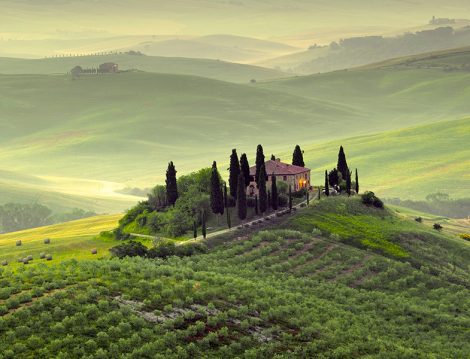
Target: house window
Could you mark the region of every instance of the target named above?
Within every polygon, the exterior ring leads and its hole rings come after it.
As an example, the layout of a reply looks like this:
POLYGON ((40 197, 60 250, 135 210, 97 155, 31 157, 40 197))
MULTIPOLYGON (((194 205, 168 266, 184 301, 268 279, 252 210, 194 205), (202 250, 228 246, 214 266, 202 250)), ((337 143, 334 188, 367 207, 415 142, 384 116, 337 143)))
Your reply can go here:
POLYGON ((283 180, 286 181, 287 181, 287 176, 283 176, 283 180))

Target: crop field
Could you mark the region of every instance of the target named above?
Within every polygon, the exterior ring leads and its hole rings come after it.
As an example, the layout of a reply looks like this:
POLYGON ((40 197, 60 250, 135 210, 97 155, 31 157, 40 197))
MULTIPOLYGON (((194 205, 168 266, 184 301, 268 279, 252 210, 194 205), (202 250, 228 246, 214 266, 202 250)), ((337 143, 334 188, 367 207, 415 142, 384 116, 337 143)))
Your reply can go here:
POLYGON ((93 217, 75 221, 6 234, 0 235, 0 262, 6 260, 13 265, 18 259, 33 256, 33 262, 46 262, 45 259, 40 259, 40 253, 52 255, 54 261, 60 261, 73 258, 78 259, 107 256, 109 248, 117 244, 116 240, 103 238, 95 239, 96 235, 103 231, 108 231, 117 227, 118 220, 122 217, 122 214, 115 215, 106 215, 93 217), (91 254, 92 249, 97 249, 98 253, 95 255, 91 254), (44 239, 50 239, 50 244, 45 244, 44 239), (21 241, 21 246, 16 245, 17 241, 21 241))
MULTIPOLYGON (((470 350, 467 328, 470 324, 468 261, 470 248, 424 229, 420 237, 415 233, 403 230, 403 237, 394 240, 408 252, 409 257, 400 259, 392 254, 381 255, 380 251, 359 249, 355 244, 313 226, 298 225, 300 231, 275 229, 208 240, 209 253, 182 258, 173 257, 167 260, 151 260, 140 258, 115 259, 98 261, 72 260, 49 266, 35 265, 13 272, 7 267, 0 269, 0 339, 3 345, 3 357, 33 356, 40 357, 108 357, 145 358, 242 357, 246 358, 391 356, 396 357, 468 357, 470 350), (417 243, 408 245, 410 232, 417 243)), ((296 216, 286 219, 287 223, 294 223, 316 210, 315 206, 296 216)), ((324 209, 348 204, 335 200, 324 200, 324 209)), ((353 203, 357 216, 362 215, 353 203)))

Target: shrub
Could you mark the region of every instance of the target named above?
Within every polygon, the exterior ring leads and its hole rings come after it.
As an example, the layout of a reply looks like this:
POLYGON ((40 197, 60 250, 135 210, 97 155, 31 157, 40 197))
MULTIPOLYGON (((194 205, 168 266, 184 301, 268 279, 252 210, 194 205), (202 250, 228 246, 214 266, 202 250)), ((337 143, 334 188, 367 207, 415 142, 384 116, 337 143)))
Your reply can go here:
POLYGON ((465 234, 461 234, 460 237, 465 240, 470 241, 470 234, 464 233, 465 234))
POLYGON ((50 255, 46 255, 46 259, 47 261, 51 261, 53 259, 52 256, 53 255, 48 254, 50 255))
POLYGON ((419 223, 422 223, 422 217, 419 217, 415 218, 415 221, 419 223))
POLYGON ((151 258, 167 258, 171 256, 175 255, 176 249, 175 243, 171 241, 165 240, 161 240, 155 243, 154 244, 154 248, 150 249, 148 252, 148 257, 151 258))
POLYGON ((122 244, 114 247, 109 250, 112 256, 119 258, 132 257, 140 256, 142 257, 146 255, 147 253, 147 249, 144 245, 139 242, 130 241, 129 243, 122 244))
POLYGON ((97 249, 92 249, 91 252, 91 254, 96 255, 98 253, 97 249))
POLYGON ((51 242, 49 238, 45 239, 44 240, 44 244, 50 244, 50 242, 51 242))
POLYGON ((2 267, 3 266, 7 266, 8 265, 8 261, 5 260, 1 262, 2 267))
POLYGON ((16 246, 22 246, 22 242, 23 241, 20 240, 16 241, 16 246))
POLYGON ((367 205, 376 207, 377 208, 383 208, 384 206, 383 202, 373 193, 375 192, 367 191, 361 196, 361 198, 363 203, 367 205))
POLYGON ((434 223, 433 227, 434 229, 439 231, 443 229, 441 228, 443 228, 441 224, 437 223, 434 223))
POLYGON ((39 259, 45 259, 46 258, 46 254, 44 253, 40 253, 39 257, 41 258, 39 259))

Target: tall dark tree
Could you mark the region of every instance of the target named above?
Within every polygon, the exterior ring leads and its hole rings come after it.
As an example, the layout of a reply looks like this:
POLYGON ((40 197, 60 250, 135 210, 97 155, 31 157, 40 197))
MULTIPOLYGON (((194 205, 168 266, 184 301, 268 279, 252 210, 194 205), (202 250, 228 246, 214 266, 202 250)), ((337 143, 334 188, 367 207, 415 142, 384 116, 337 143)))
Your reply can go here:
POLYGON ((325 186, 324 191, 325 189, 325 195, 328 197, 330 193, 329 190, 329 181, 328 172, 329 171, 325 170, 325 186))
POLYGON ((204 210, 202 213, 202 226, 201 230, 203 238, 205 239, 207 234, 206 217, 206 213, 204 210))
POLYGON ((197 223, 195 220, 193 223, 193 238, 196 239, 198 235, 197 230, 197 223))
POLYGON ((259 204, 258 195, 255 195, 254 200, 254 204, 255 214, 258 215, 259 215, 259 204))
POLYGON ((299 145, 296 145, 293 155, 293 157, 292 164, 297 166, 304 167, 305 167, 305 165, 303 157, 303 153, 299 145))
POLYGON ((343 179, 346 180, 346 178, 348 174, 349 171, 344 150, 342 146, 340 146, 340 148, 338 156, 337 170, 341 173, 343 179))
POLYGON ((272 208, 272 199, 271 190, 268 189, 267 192, 267 208, 270 209, 272 208))
POLYGON ((229 178, 230 195, 236 200, 237 190, 238 178, 241 170, 240 169, 240 164, 238 156, 236 149, 233 149, 230 157, 229 178))
POLYGON ((166 174, 166 189, 167 203, 174 206, 174 205, 178 198, 178 194, 177 183, 176 174, 177 172, 173 163, 174 162, 170 162, 167 169, 166 174))
POLYGON ((340 173, 336 168, 331 171, 330 171, 328 175, 328 179, 329 183, 332 187, 336 185, 339 185, 340 179, 340 173))
POLYGON ((279 200, 276 177, 273 172, 272 176, 271 189, 271 195, 272 199, 271 202, 272 208, 275 212, 278 208, 279 200))
POLYGON ((239 219, 242 220, 246 219, 247 215, 247 209, 246 192, 245 179, 243 173, 240 173, 238 181, 238 184, 237 189, 238 187, 237 196, 237 210, 239 219))
POLYGON ((256 158, 256 164, 255 181, 259 189, 259 177, 261 169, 261 168, 265 163, 265 158, 262 145, 260 143, 257 147, 256 158))
POLYGON ((222 190, 222 186, 220 180, 220 176, 218 172, 217 167, 216 161, 214 161, 212 166, 211 179, 211 184, 210 201, 212 212, 217 215, 217 214, 224 215, 224 202, 222 190))
POLYGON ((271 160, 274 161, 276 160, 276 158, 274 154, 271 155, 271 160))
POLYGON ((265 165, 263 164, 260 169, 259 178, 258 189, 259 187, 259 205, 261 214, 265 213, 268 207, 267 193, 266 182, 266 174, 265 165))
POLYGON ((351 172, 349 172, 349 169, 346 176, 346 191, 349 197, 351 194, 351 172))
POLYGON ((355 188, 356 194, 359 194, 359 187, 358 172, 356 167, 355 174, 355 188))
POLYGON ((240 169, 243 174, 245 182, 245 187, 248 187, 250 184, 250 168, 249 163, 247 157, 247 156, 245 153, 241 155, 240 160, 240 169))
POLYGON ((226 183, 224 183, 224 205, 226 213, 226 217, 227 225, 229 229, 231 228, 231 224, 230 213, 228 205, 229 205, 228 198, 228 193, 226 183))

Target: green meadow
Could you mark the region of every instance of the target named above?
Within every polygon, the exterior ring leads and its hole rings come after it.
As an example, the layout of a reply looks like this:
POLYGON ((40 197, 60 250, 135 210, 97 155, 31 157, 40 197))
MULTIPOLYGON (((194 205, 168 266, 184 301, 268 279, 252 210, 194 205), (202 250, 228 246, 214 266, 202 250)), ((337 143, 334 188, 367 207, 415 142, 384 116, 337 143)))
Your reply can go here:
MULTIPOLYGON (((99 183, 114 182, 112 188, 131 186, 149 187, 162 181, 168 160, 174 161, 180 174, 187 173, 209 165, 215 159, 224 167, 232 147, 248 154, 252 160, 257 143, 262 143, 268 156, 273 153, 289 162, 293 146, 298 143, 303 147, 308 164, 314 171, 314 184, 323 183, 323 169, 333 167, 339 143, 345 145, 351 166, 360 168, 362 188, 374 189, 381 196, 420 199, 437 190, 446 192, 455 197, 465 196, 468 190, 465 169, 468 163, 468 117, 470 113, 470 72, 462 70, 446 71, 442 64, 462 64, 470 58, 469 49, 419 57, 418 61, 439 62, 437 67, 417 65, 408 59, 394 60, 392 64, 377 64, 368 68, 317 75, 239 84, 196 76, 146 72, 132 72, 101 76, 84 76, 75 80, 67 75, 0 75, 1 134, 0 161, 2 168, 18 175, 53 176, 56 182, 34 185, 0 177, 0 188, 7 199, 47 198, 60 189, 60 197, 47 200, 55 207, 65 193, 74 207, 95 208, 104 213, 114 213, 129 207, 137 198, 106 199, 107 203, 95 205, 88 200, 96 195, 84 182, 91 180, 99 183), (62 189, 62 181, 76 183, 73 193, 62 189)), ((37 60, 44 73, 52 70, 54 62, 85 60, 95 62, 94 58, 79 57, 37 60)), ((124 61, 153 61, 158 58, 122 55, 124 61)), ((199 61, 178 59, 186 63, 191 74, 199 61)), ((158 59, 182 71, 179 63, 172 64, 170 59, 158 59)), ((154 62, 152 72, 160 68, 154 62)), ((71 67, 71 61, 61 71, 71 67)))
POLYGON ((339 139, 326 143, 318 144, 304 147, 306 164, 312 168, 315 183, 320 183, 326 169, 330 170, 336 166, 336 154, 340 145, 345 147, 349 166, 353 169, 359 168, 361 190, 371 189, 382 197, 397 198, 423 199, 429 194, 437 192, 448 193, 452 198, 468 197, 470 176, 470 147, 466 144, 470 143, 470 117, 460 120, 439 122, 427 125, 370 135, 339 139))
POLYGON ((283 72, 256 66, 228 62, 219 60, 176 57, 141 56, 125 54, 109 54, 105 55, 60 57, 55 58, 29 59, 0 57, 0 74, 68 74, 76 65, 85 68, 98 68, 101 63, 112 62, 117 63, 120 70, 131 70, 169 74, 175 74, 197 76, 231 82, 240 83, 248 83, 253 79, 258 81, 279 78, 288 76, 283 72))
POLYGON ((6 260, 14 265, 18 259, 33 255, 33 263, 47 262, 38 256, 42 253, 46 253, 52 255, 54 261, 61 261, 67 259, 89 259, 109 255, 108 250, 118 242, 111 238, 95 238, 101 231, 108 231, 117 227, 118 220, 122 217, 122 213, 114 215, 107 215, 97 216, 85 219, 11 233, 0 235, 0 261, 6 260), (97 248, 98 254, 94 256, 90 251, 97 248), (43 239, 50 239, 50 244, 45 244, 43 239), (16 246, 17 241, 22 241, 22 246, 16 246))

